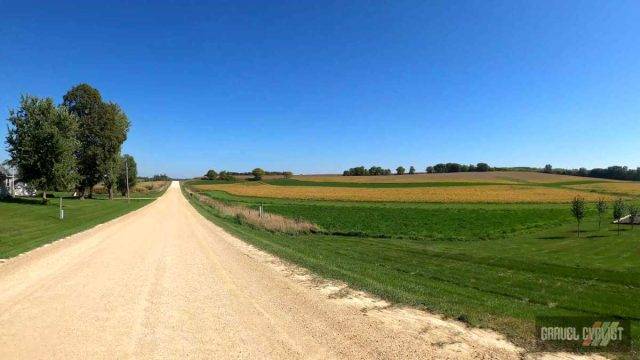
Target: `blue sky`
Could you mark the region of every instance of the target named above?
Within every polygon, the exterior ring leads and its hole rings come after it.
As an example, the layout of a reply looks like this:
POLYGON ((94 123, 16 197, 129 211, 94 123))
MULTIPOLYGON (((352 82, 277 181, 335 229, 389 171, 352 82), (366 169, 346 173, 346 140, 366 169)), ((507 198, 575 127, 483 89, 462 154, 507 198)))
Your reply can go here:
MULTIPOLYGON (((197 176, 209 168, 243 171, 258 166, 271 170, 291 170, 297 173, 335 173, 356 165, 391 167, 415 165, 419 170, 436 162, 489 163, 502 166, 519 166, 598 167, 616 164, 640 166, 640 3, 636 1, 320 1, 112 2, 40 2, 0 0, 0 110, 4 119, 23 93, 53 97, 58 103, 69 88, 84 81, 100 89, 104 98, 121 104, 133 124, 123 151, 135 155, 142 175, 165 172, 173 176, 197 176)), ((0 126, 0 137, 6 137, 6 125, 0 126)), ((7 157, 0 149, 0 160, 7 157)))

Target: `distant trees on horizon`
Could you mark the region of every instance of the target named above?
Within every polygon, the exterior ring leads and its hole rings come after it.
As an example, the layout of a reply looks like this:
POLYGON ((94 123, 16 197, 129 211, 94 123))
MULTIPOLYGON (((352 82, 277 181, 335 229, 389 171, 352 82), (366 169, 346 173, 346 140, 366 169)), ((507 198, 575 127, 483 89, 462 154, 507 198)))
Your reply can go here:
POLYGON ((293 173, 290 171, 266 171, 260 168, 256 168, 249 172, 237 172, 221 171, 218 173, 212 169, 208 170, 202 178, 204 179, 211 180, 236 181, 236 176, 253 176, 253 180, 261 180, 265 176, 282 176, 287 179, 292 177, 293 173))
POLYGON ((433 166, 429 166, 425 169, 427 173, 443 173, 466 172, 483 172, 492 171, 492 168, 486 163, 478 163, 475 165, 472 164, 468 165, 450 162, 451 163, 439 163, 433 166))
POLYGON ((630 169, 626 166, 610 166, 606 168, 594 168, 589 170, 583 167, 576 169, 553 168, 551 164, 547 164, 540 172, 553 174, 577 176, 599 178, 618 180, 640 181, 640 167, 634 169, 630 169))
MULTIPOLYGON (((486 163, 479 163, 475 165, 466 165, 455 163, 440 163, 433 166, 429 166, 425 169, 427 173, 439 173, 462 172, 480 172, 490 171, 494 170, 486 163)), ((387 175, 392 175, 391 169, 384 169, 378 166, 373 166, 368 169, 363 166, 359 166, 344 171, 342 176, 364 176, 387 175)), ((406 170, 403 166, 396 167, 396 175, 402 175, 406 174, 406 170)), ((412 175, 416 173, 414 166, 410 166, 408 173, 412 175)))
POLYGON ((343 171, 343 176, 366 176, 387 175, 391 175, 392 173, 390 169, 384 169, 378 166, 373 166, 367 169, 363 166, 356 167, 343 171))

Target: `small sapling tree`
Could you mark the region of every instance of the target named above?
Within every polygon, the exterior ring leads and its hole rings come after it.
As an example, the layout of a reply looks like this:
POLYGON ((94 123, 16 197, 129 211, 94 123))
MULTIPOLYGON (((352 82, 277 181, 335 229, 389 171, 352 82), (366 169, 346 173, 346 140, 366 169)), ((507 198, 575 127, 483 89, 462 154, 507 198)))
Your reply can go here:
POLYGON ((571 211, 573 215, 576 219, 578 224, 577 233, 578 237, 580 237, 580 225, 585 215, 585 203, 583 199, 579 197, 575 197, 572 202, 571 207, 571 211))
POLYGON ((596 209, 598 213, 598 230, 602 229, 601 228, 601 223, 603 215, 605 214, 608 208, 608 205, 604 199, 600 198, 597 202, 596 205, 596 209))

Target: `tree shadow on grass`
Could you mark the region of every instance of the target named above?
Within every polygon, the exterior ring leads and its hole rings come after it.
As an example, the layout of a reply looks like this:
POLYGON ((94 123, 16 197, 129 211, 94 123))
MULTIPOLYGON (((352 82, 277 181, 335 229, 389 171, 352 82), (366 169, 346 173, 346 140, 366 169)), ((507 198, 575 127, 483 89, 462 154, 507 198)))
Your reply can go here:
POLYGON ((615 228, 607 230, 610 232, 619 232, 617 231, 624 232, 629 231, 632 229, 630 228, 621 227, 619 230, 615 228))
POLYGON ((11 198, 13 197, 7 197, 9 198, 4 198, 0 199, 0 203, 10 203, 19 204, 34 205, 38 205, 42 206, 42 199, 40 198, 35 198, 17 197, 11 198))
POLYGON ((585 237, 587 238, 601 238, 608 237, 607 235, 597 234, 593 234, 595 235, 589 235, 585 237))
POLYGON ((569 237, 569 236, 558 235, 555 235, 551 236, 546 236, 538 237, 538 239, 545 240, 554 240, 565 239, 569 237))

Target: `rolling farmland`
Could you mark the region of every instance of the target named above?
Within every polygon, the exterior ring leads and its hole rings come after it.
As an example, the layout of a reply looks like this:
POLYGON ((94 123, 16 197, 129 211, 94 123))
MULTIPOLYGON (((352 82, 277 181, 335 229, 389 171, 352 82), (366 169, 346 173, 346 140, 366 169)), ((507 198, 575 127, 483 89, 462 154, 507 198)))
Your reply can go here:
POLYGON ((611 206, 599 231, 593 201, 600 198, 610 201, 620 196, 632 204, 640 185, 636 183, 534 173, 495 173, 456 174, 375 177, 297 176, 290 180, 267 179, 262 182, 210 183, 199 181, 186 186, 220 202, 256 208, 261 204, 266 212, 315 223, 320 231, 292 236, 265 230, 219 214, 216 210, 192 199, 192 203, 206 216, 232 233, 255 245, 324 276, 347 281, 354 286, 393 301, 425 308, 474 325, 496 329, 526 348, 536 348, 531 337, 535 315, 602 315, 631 318, 637 330, 640 314, 637 304, 640 274, 640 231, 624 227, 620 237, 611 223, 611 206), (588 203, 582 238, 578 238, 568 204, 574 196, 583 197, 588 203))
POLYGON ((627 195, 598 190, 600 186, 604 188, 608 186, 636 186, 633 184, 596 179, 584 179, 568 176, 523 172, 487 172, 480 173, 425 174, 398 176, 362 176, 358 177, 330 176, 299 176, 293 179, 272 179, 261 182, 212 183, 200 182, 195 185, 197 189, 206 191, 217 190, 240 196, 313 200, 355 201, 437 203, 559 203, 571 201, 574 197, 579 196, 591 202, 600 198, 612 200, 614 196, 627 195))

